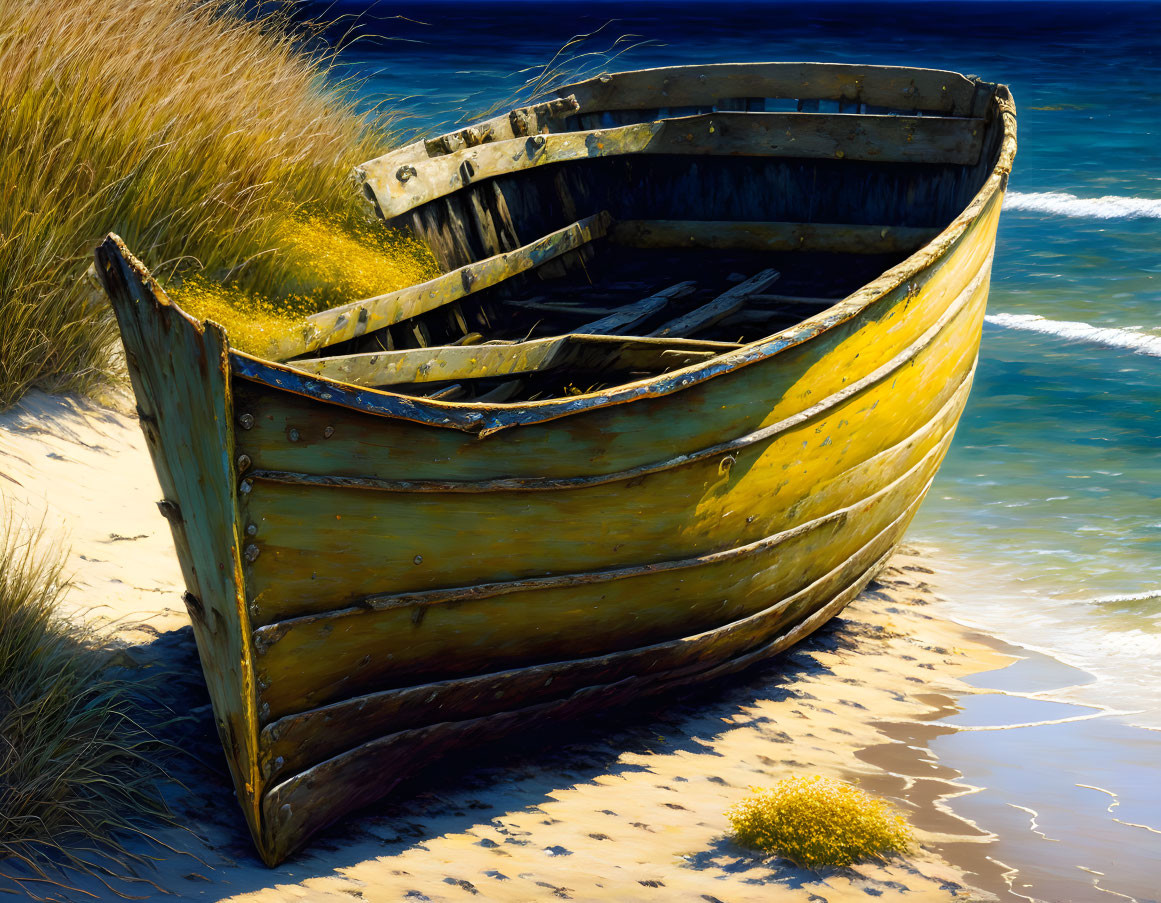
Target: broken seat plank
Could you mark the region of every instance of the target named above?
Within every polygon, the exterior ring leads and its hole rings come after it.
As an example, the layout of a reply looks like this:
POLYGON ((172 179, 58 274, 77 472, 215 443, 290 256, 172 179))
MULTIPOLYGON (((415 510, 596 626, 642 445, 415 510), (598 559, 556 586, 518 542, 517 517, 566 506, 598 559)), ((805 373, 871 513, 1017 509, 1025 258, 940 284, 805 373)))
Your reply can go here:
POLYGON ((728 290, 711 301, 665 324, 650 334, 654 337, 676 337, 687 336, 712 325, 741 309, 749 296, 761 292, 775 282, 781 276, 777 270, 767 269, 728 290))
POLYGON ((573 330, 574 334, 598 334, 611 335, 622 334, 661 312, 673 300, 692 294, 696 286, 694 281, 685 281, 672 286, 638 301, 621 307, 604 317, 573 330))

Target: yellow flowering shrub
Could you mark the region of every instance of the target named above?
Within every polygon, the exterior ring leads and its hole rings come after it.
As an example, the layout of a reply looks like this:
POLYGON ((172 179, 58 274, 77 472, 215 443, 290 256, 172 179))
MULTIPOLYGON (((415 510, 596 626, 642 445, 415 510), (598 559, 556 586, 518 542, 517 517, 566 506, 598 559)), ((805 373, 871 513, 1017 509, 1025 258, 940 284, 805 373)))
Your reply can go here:
POLYGON ((733 828, 735 840, 740 844, 780 855, 803 867, 846 866, 867 858, 884 858, 887 853, 905 853, 913 843, 913 834, 904 817, 889 805, 844 782, 820 776, 787 778, 771 788, 751 788, 752 795, 732 806, 725 814, 733 828))
POLYGON ((199 320, 212 320, 225 327, 231 346, 260 356, 272 340, 288 334, 307 317, 329 307, 388 292, 434 278, 440 271, 427 245, 407 234, 384 229, 380 224, 334 216, 302 215, 287 219, 276 236, 285 265, 274 296, 215 281, 199 273, 168 289, 178 306, 199 320))

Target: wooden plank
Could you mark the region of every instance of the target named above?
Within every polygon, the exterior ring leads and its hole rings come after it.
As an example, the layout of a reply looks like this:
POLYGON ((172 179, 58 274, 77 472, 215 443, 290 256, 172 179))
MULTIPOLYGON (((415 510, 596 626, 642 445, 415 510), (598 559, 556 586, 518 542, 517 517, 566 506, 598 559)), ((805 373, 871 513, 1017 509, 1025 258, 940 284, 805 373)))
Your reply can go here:
MULTIPOLYGON (((695 282, 683 282, 632 304, 624 306, 610 315, 600 317, 606 310, 595 309, 595 314, 601 318, 571 331, 575 335, 612 335, 623 334, 662 310, 674 299, 692 293, 695 282)), ((506 401, 517 396, 526 382, 522 380, 513 380, 501 384, 480 399, 484 401, 506 401)), ((573 316, 579 311, 583 311, 586 317, 593 308, 563 307, 553 307, 541 304, 538 308, 573 316)), ((666 363, 671 367, 675 365, 671 357, 666 363)))
POLYGON ((440 346, 402 351, 359 354, 294 362, 295 367, 311 374, 359 385, 383 386, 395 384, 434 382, 472 378, 487 378, 534 371, 551 367, 567 350, 567 341, 563 336, 511 345, 440 346))
POLYGON ((694 220, 631 220, 616 222, 608 237, 611 242, 633 247, 652 248, 688 247, 756 251, 792 251, 797 250, 851 254, 911 253, 935 238, 940 230, 896 226, 818 223, 706 221, 694 220))
POLYGON ((357 385, 376 386, 493 378, 536 372, 572 364, 588 367, 608 367, 612 373, 630 370, 669 369, 705 359, 735 346, 709 347, 704 343, 677 344, 634 338, 611 340, 603 336, 571 334, 523 342, 498 345, 451 345, 391 352, 377 352, 298 361, 293 366, 308 373, 357 385))
MULTIPOLYGON (((705 641, 712 635, 720 640, 730 635, 743 642, 730 648, 732 654, 762 638, 746 631, 750 627, 773 634, 778 631, 779 612, 795 608, 796 596, 790 596, 747 618, 716 628, 702 637, 686 637, 646 647, 620 651, 588 659, 573 660, 374 693, 281 719, 263 730, 263 761, 274 779, 348 750, 371 738, 432 723, 434 710, 442 721, 502 712, 509 708, 514 697, 527 704, 562 696, 588 685, 608 679, 616 669, 636 675, 655 672, 689 662, 705 652, 705 641)), ((869 557, 862 549, 829 574, 796 595, 816 592, 853 576, 869 557)), ((901 532, 901 525, 894 524, 867 545, 873 548, 901 532)))
POLYGON ((586 131, 551 134, 494 142, 426 160, 417 160, 391 177, 367 179, 383 214, 390 218, 484 179, 555 163, 634 154, 720 155, 839 159, 887 162, 913 162, 973 165, 979 160, 986 123, 983 119, 967 118, 801 113, 720 112, 586 131))
POLYGON ((649 334, 654 337, 678 337, 687 336, 706 328, 737 311, 743 306, 750 295, 761 291, 771 285, 780 277, 780 273, 772 269, 767 269, 728 290, 710 302, 695 309, 667 323, 649 334))
MULTIPOLYGON (((562 699, 459 722, 446 722, 387 736, 322 762, 310 770, 285 781, 266 799, 264 809, 279 860, 324 826, 350 811, 388 793, 416 771, 437 761, 450 749, 478 746, 491 737, 513 734, 517 730, 552 729, 555 725, 605 710, 618 704, 628 704, 655 693, 737 671, 792 645, 823 625, 855 597, 889 559, 885 554, 852 585, 824 605, 802 605, 803 619, 775 639, 713 665, 695 665, 658 675, 631 675, 622 680, 590 686, 562 699), (369 786, 366 775, 383 775, 383 779, 369 786), (321 795, 314 787, 325 786, 330 792, 321 795)), ((541 674, 528 669, 528 681, 546 682, 541 674)))
POLYGON ((611 223, 608 212, 601 212, 545 236, 520 248, 464 266, 424 283, 331 309, 307 318, 300 335, 286 337, 271 343, 261 356, 275 360, 283 360, 357 337, 437 308, 499 283, 513 275, 533 268, 605 235, 611 223))
MULTIPOLYGON (((817 517, 797 517, 776 501, 793 526, 756 540, 687 557, 675 557, 667 546, 654 546, 647 559, 598 570, 567 570, 574 562, 556 555, 561 567, 550 577, 533 576, 463 587, 464 598, 450 603, 412 599, 364 600, 365 604, 278 622, 256 629, 254 641, 264 686, 260 698, 275 719, 363 692, 501 670, 528 663, 580 658, 609 650, 612 636, 620 646, 642 645, 711 628, 735 616, 749 614, 817 579, 893 521, 929 482, 943 454, 939 445, 891 482, 878 475, 856 487, 835 486, 817 517), (740 582, 747 584, 723 606, 723 586, 733 587, 740 582), (838 497, 850 502, 834 508, 838 497)), ((568 519, 575 532, 603 530, 603 521, 577 521, 567 500, 529 497, 526 501, 552 504, 550 521, 502 524, 534 532, 542 549, 554 539, 544 524, 568 519)), ((772 483, 782 477, 780 460, 764 465, 772 483)), ((526 564, 507 547, 506 566, 516 568, 526 564)), ((271 500, 293 494, 263 485, 271 500)), ((687 492, 670 507, 689 506, 687 492)), ((525 502, 525 496, 508 496, 509 504, 525 502)))
POLYGON ((687 281, 679 283, 631 304, 621 307, 604 317, 573 330, 573 334, 613 335, 625 333, 666 308, 671 301, 692 294, 696 286, 695 282, 687 281))
POLYGON ((846 64, 789 62, 785 63, 729 63, 660 68, 605 75, 559 89, 559 93, 574 98, 581 110, 622 110, 657 107, 660 102, 672 106, 714 104, 720 100, 737 97, 830 100, 865 103, 902 111, 920 111, 960 116, 972 115, 979 83, 954 72, 919 68, 846 64))
POLYGON ((240 804, 256 843, 264 854, 258 806, 263 787, 257 764, 258 717, 249 611, 244 597, 241 531, 236 487, 234 415, 244 424, 253 422, 252 414, 234 411, 225 332, 214 323, 198 324, 175 307, 116 235, 110 234, 96 250, 96 274, 110 299, 119 324, 140 421, 165 499, 158 505, 170 523, 187 591, 184 597, 196 640, 219 734, 240 804))

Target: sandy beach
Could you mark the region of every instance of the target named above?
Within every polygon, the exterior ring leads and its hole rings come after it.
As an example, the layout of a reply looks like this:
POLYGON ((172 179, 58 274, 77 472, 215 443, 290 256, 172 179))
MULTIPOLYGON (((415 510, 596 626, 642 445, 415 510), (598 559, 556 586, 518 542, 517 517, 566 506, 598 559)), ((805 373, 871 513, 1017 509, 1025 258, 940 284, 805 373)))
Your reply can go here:
MULTIPOLYGON (((166 524, 154 507, 160 492, 130 405, 123 394, 103 404, 35 394, 0 419, 0 486, 7 509, 70 546, 71 609, 115 632, 125 670, 149 679, 157 710, 185 714, 166 737, 187 751, 167 764, 176 781, 164 788, 181 827, 158 828, 160 844, 141 848, 156 864, 138 871, 142 881, 114 883, 117 890, 142 898, 185 897, 202 900, 613 900, 768 901, 1053 899, 1149 898, 1151 875, 1161 874, 1156 831, 1127 801, 1118 818, 1125 837, 1051 838, 1027 829, 1028 814, 1000 795, 1023 788, 1013 764, 1042 774, 1045 744, 1082 750, 1074 767, 1094 772, 1087 784, 1099 791, 1101 766, 1088 726, 1131 734, 1107 740, 1140 756, 1143 776, 1160 744, 1156 736, 1105 717, 1108 713, 1041 697, 1045 690, 1083 682, 1084 674, 934 615, 940 576, 937 557, 905 549, 845 613, 786 655, 729 680, 542 736, 523 736, 434 765, 397 797, 341 823, 277 869, 263 868, 252 849, 229 787, 180 594, 181 580, 166 524), (803 773, 839 777, 896 803, 915 825, 919 846, 906 858, 819 873, 740 848, 729 839, 724 810, 751 788, 803 773), (1119 851, 1121 866, 1107 877, 1086 861, 1119 851), (1012 725, 1058 733, 1027 741, 1012 725), (996 812, 1013 814, 1014 823, 996 826, 996 812)), ((69 874, 73 890, 44 889, 46 899, 105 899, 114 892, 89 878, 69 874)))

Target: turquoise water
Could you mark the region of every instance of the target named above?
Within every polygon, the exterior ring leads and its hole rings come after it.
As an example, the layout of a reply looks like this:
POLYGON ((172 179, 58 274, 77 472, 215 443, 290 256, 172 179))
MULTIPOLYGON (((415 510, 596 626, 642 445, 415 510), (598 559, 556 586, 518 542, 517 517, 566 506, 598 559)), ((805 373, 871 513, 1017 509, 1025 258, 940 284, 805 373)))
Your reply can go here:
POLYGON ((956 613, 1017 642, 1036 645, 1097 675, 1095 698, 1137 713, 1136 720, 1161 727, 1161 6, 1152 3, 768 4, 442 2, 415 5, 342 3, 314 7, 317 15, 352 14, 337 31, 362 33, 343 50, 344 72, 366 80, 363 97, 408 111, 410 126, 431 133, 468 112, 517 99, 513 93, 575 34, 598 32, 573 51, 591 54, 574 63, 593 71, 681 63, 758 59, 855 61, 950 68, 1010 84, 1019 108, 1020 149, 999 234, 989 311, 977 380, 955 444, 910 536, 937 545, 972 589, 953 598, 956 613))

